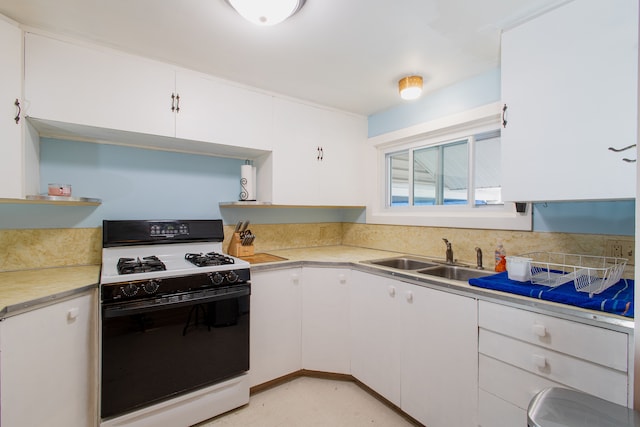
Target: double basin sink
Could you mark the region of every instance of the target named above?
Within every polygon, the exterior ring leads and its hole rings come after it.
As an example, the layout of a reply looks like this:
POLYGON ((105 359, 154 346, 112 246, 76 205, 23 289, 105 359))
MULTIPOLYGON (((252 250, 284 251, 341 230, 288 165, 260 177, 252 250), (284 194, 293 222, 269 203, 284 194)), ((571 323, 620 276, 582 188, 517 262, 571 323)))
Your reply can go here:
POLYGON ((439 277, 453 280, 464 281, 474 278, 491 275, 495 273, 465 266, 453 264, 446 264, 442 262, 419 258, 417 257, 402 256, 375 260, 365 261, 366 264, 376 265, 404 271, 409 271, 414 273, 439 277))

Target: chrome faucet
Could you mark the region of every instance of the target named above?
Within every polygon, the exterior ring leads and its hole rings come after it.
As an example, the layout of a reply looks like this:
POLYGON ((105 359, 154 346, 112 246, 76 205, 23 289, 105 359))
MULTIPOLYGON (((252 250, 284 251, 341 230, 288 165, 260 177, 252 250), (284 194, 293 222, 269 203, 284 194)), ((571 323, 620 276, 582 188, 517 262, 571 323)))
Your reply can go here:
POLYGON ((446 238, 443 238, 444 243, 445 241, 446 247, 446 263, 449 264, 453 264, 454 262, 453 256, 453 252, 451 244, 446 238))
POLYGON ((475 248, 476 252, 477 260, 477 264, 476 268, 480 270, 484 269, 483 264, 482 256, 482 252, 481 248, 477 247, 475 248))

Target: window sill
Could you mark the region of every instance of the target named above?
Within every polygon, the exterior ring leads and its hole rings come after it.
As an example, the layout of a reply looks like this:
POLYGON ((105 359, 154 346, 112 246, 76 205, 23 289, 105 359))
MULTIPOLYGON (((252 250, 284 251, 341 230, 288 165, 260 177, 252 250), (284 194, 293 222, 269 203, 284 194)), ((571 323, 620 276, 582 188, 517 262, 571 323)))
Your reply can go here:
POLYGON ((489 229, 506 230, 532 231, 532 224, 531 207, 528 206, 525 213, 517 213, 514 206, 513 211, 502 210, 498 211, 494 210, 472 209, 457 210, 453 209, 445 209, 427 212, 409 211, 398 211, 391 209, 371 212, 367 211, 366 222, 372 224, 401 225, 423 226, 457 228, 489 229))

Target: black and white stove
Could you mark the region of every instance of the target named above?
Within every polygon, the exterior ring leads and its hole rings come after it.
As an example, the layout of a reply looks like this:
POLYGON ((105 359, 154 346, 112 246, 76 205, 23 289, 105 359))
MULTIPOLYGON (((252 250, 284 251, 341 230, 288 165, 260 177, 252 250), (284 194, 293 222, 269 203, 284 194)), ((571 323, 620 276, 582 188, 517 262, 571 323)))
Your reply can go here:
POLYGON ((249 262, 222 253, 222 243, 224 236, 221 220, 158 221, 133 220, 131 221, 103 221, 103 245, 101 278, 103 303, 112 301, 151 298, 155 296, 187 292, 202 289, 247 283, 250 279, 249 262))
POLYGON ((249 262, 222 253, 223 225, 221 220, 103 221, 103 242, 101 284, 101 427, 126 426, 190 426, 249 402, 249 311, 251 290, 249 262))

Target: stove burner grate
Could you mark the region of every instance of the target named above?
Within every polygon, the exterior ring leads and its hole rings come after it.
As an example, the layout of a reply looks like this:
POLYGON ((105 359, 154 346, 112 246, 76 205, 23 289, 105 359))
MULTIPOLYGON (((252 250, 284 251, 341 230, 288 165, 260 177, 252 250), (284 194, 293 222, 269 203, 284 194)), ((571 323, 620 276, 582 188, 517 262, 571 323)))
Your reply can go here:
POLYGON ((137 258, 120 258, 117 263, 117 270, 119 274, 128 274, 141 273, 166 270, 165 264, 156 256, 147 256, 149 257, 137 258))
POLYGON ((200 254, 193 253, 189 253, 185 254, 185 259, 198 267, 211 266, 226 265, 235 263, 234 259, 225 255, 214 252, 211 252, 206 254, 198 253, 200 254))

